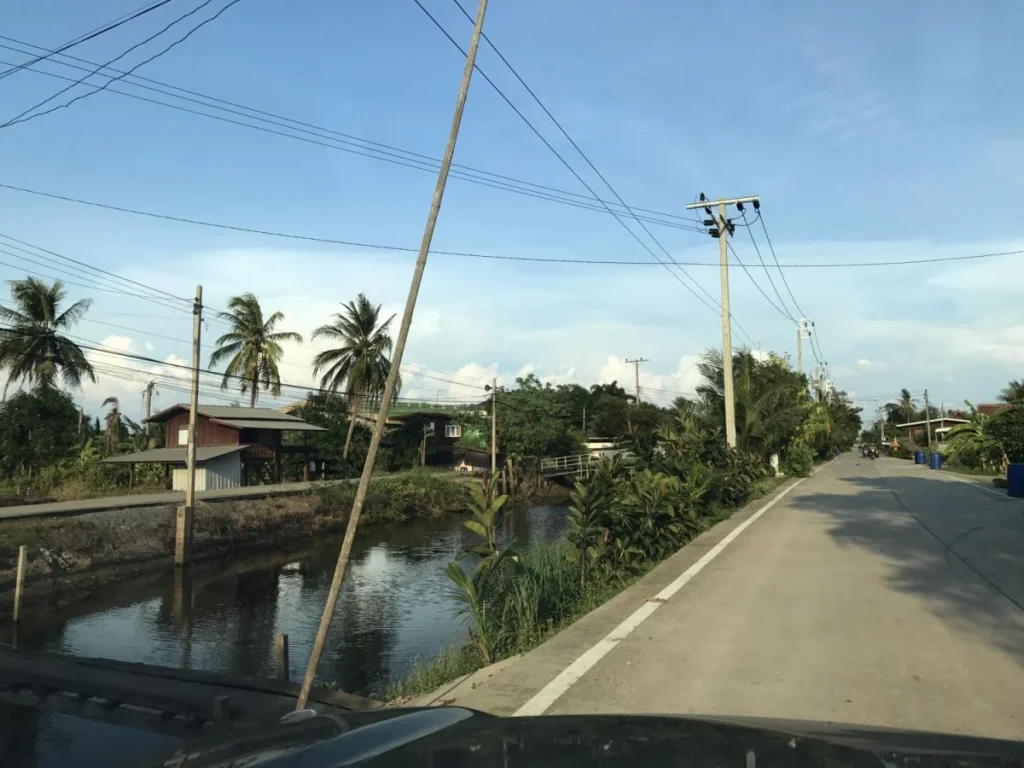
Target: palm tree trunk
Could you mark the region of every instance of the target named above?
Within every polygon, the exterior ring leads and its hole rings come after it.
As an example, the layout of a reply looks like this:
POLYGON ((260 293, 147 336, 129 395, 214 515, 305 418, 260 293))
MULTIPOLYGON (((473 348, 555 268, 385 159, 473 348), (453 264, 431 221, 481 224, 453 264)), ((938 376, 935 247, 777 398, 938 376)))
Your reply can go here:
POLYGON ((343 451, 343 459, 347 459, 348 457, 356 420, 356 416, 361 406, 362 400, 362 395, 353 395, 351 399, 350 418, 349 426, 343 451))
POLYGON ((252 387, 250 397, 250 408, 254 408, 256 403, 258 393, 257 390, 257 382, 254 380, 252 383, 252 387))

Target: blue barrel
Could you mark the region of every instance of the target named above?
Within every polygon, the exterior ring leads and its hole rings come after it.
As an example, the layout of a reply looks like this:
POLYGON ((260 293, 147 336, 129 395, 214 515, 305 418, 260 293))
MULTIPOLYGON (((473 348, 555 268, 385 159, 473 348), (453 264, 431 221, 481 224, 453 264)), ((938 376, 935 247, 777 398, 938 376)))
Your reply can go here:
POLYGON ((1024 464, 1009 464, 1007 470, 1007 491, 1009 496, 1020 498, 1024 497, 1024 464))
POLYGON ((917 450, 914 455, 914 460, 915 464, 921 465, 925 464, 925 454, 923 450, 917 450))
POLYGON ((939 470, 942 465, 942 460, 943 458, 941 454, 937 452, 932 452, 929 463, 930 469, 935 470, 939 470))

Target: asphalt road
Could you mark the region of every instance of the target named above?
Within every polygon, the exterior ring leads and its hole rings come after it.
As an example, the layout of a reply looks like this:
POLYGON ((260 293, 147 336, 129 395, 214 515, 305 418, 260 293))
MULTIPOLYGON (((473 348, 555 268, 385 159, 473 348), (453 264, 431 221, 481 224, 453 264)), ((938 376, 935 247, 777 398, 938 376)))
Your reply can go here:
POLYGON ((713 532, 655 570, 653 583, 639 585, 552 640, 458 697, 458 703, 523 714, 612 713, 681 713, 761 716, 854 723, 1024 739, 1024 505, 954 476, 893 459, 864 460, 848 454, 801 483, 762 514, 747 512, 736 536, 713 532), (685 575, 717 548, 717 553, 687 579, 685 575), (665 585, 684 584, 666 598, 665 585))

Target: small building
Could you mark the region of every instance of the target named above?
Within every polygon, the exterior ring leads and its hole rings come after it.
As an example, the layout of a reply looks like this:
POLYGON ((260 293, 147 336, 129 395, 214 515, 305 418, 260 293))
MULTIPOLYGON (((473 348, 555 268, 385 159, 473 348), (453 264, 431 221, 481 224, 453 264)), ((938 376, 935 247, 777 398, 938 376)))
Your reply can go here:
MULTIPOLYGON (((462 449, 455 452, 454 457, 454 470, 462 474, 473 475, 482 475, 489 472, 491 467, 491 455, 489 450, 462 449)), ((503 466, 502 458, 498 455, 496 463, 499 468, 503 466)))
POLYGON ((614 439, 594 437, 596 438, 589 438, 584 442, 585 451, 591 458, 600 460, 601 459, 613 457, 622 451, 618 449, 617 450, 614 439))
POLYGON ((976 405, 976 412, 983 414, 993 416, 1012 407, 1006 403, 982 403, 976 405))
POLYGON ((900 431, 903 436, 911 439, 920 444, 927 441, 927 428, 930 422, 933 437, 939 442, 945 442, 946 436, 952 428, 960 424, 968 423, 968 419, 948 416, 944 416, 927 421, 923 420, 903 423, 895 425, 896 429, 900 431))
MULTIPOLYGON (((463 436, 463 428, 460 422, 458 413, 426 408, 391 407, 386 420, 385 440, 394 438, 395 431, 410 429, 415 429, 420 445, 420 461, 421 465, 454 466, 456 445, 463 436)), ((363 412, 356 416, 358 422, 371 429, 376 421, 377 412, 363 412)))
MULTIPOLYGON (((282 446, 282 436, 285 431, 313 432, 326 430, 274 409, 208 405, 200 405, 197 412, 196 435, 196 490, 211 490, 249 485, 253 479, 262 478, 268 469, 271 482, 280 482, 283 456, 287 453, 302 453, 306 459, 313 451, 304 446, 282 446)), ((189 405, 178 404, 151 416, 147 422, 165 424, 166 447, 106 458, 105 463, 128 465, 134 475, 134 465, 144 463, 164 464, 171 477, 172 490, 184 490, 186 483, 186 455, 188 439, 189 405)))
POLYGON ((455 447, 463 434, 462 427, 455 414, 439 411, 413 411, 407 413, 389 414, 386 424, 390 426, 401 427, 409 427, 418 423, 422 429, 421 463, 439 466, 452 466, 455 462, 455 447))

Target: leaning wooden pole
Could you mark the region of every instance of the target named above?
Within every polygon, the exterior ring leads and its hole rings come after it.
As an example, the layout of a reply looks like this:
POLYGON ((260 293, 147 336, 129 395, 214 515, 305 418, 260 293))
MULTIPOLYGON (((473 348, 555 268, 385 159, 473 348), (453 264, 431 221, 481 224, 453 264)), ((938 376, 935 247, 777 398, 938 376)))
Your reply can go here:
POLYGON ((304 709, 308 701, 333 617, 374 465, 375 457, 384 432, 386 417, 395 388, 435 227, 442 201, 472 76, 488 0, 480 0, 475 24, 466 59, 464 71, 446 148, 440 169, 406 304, 389 371, 366 458, 353 503, 329 592, 313 646, 295 709, 304 709))

